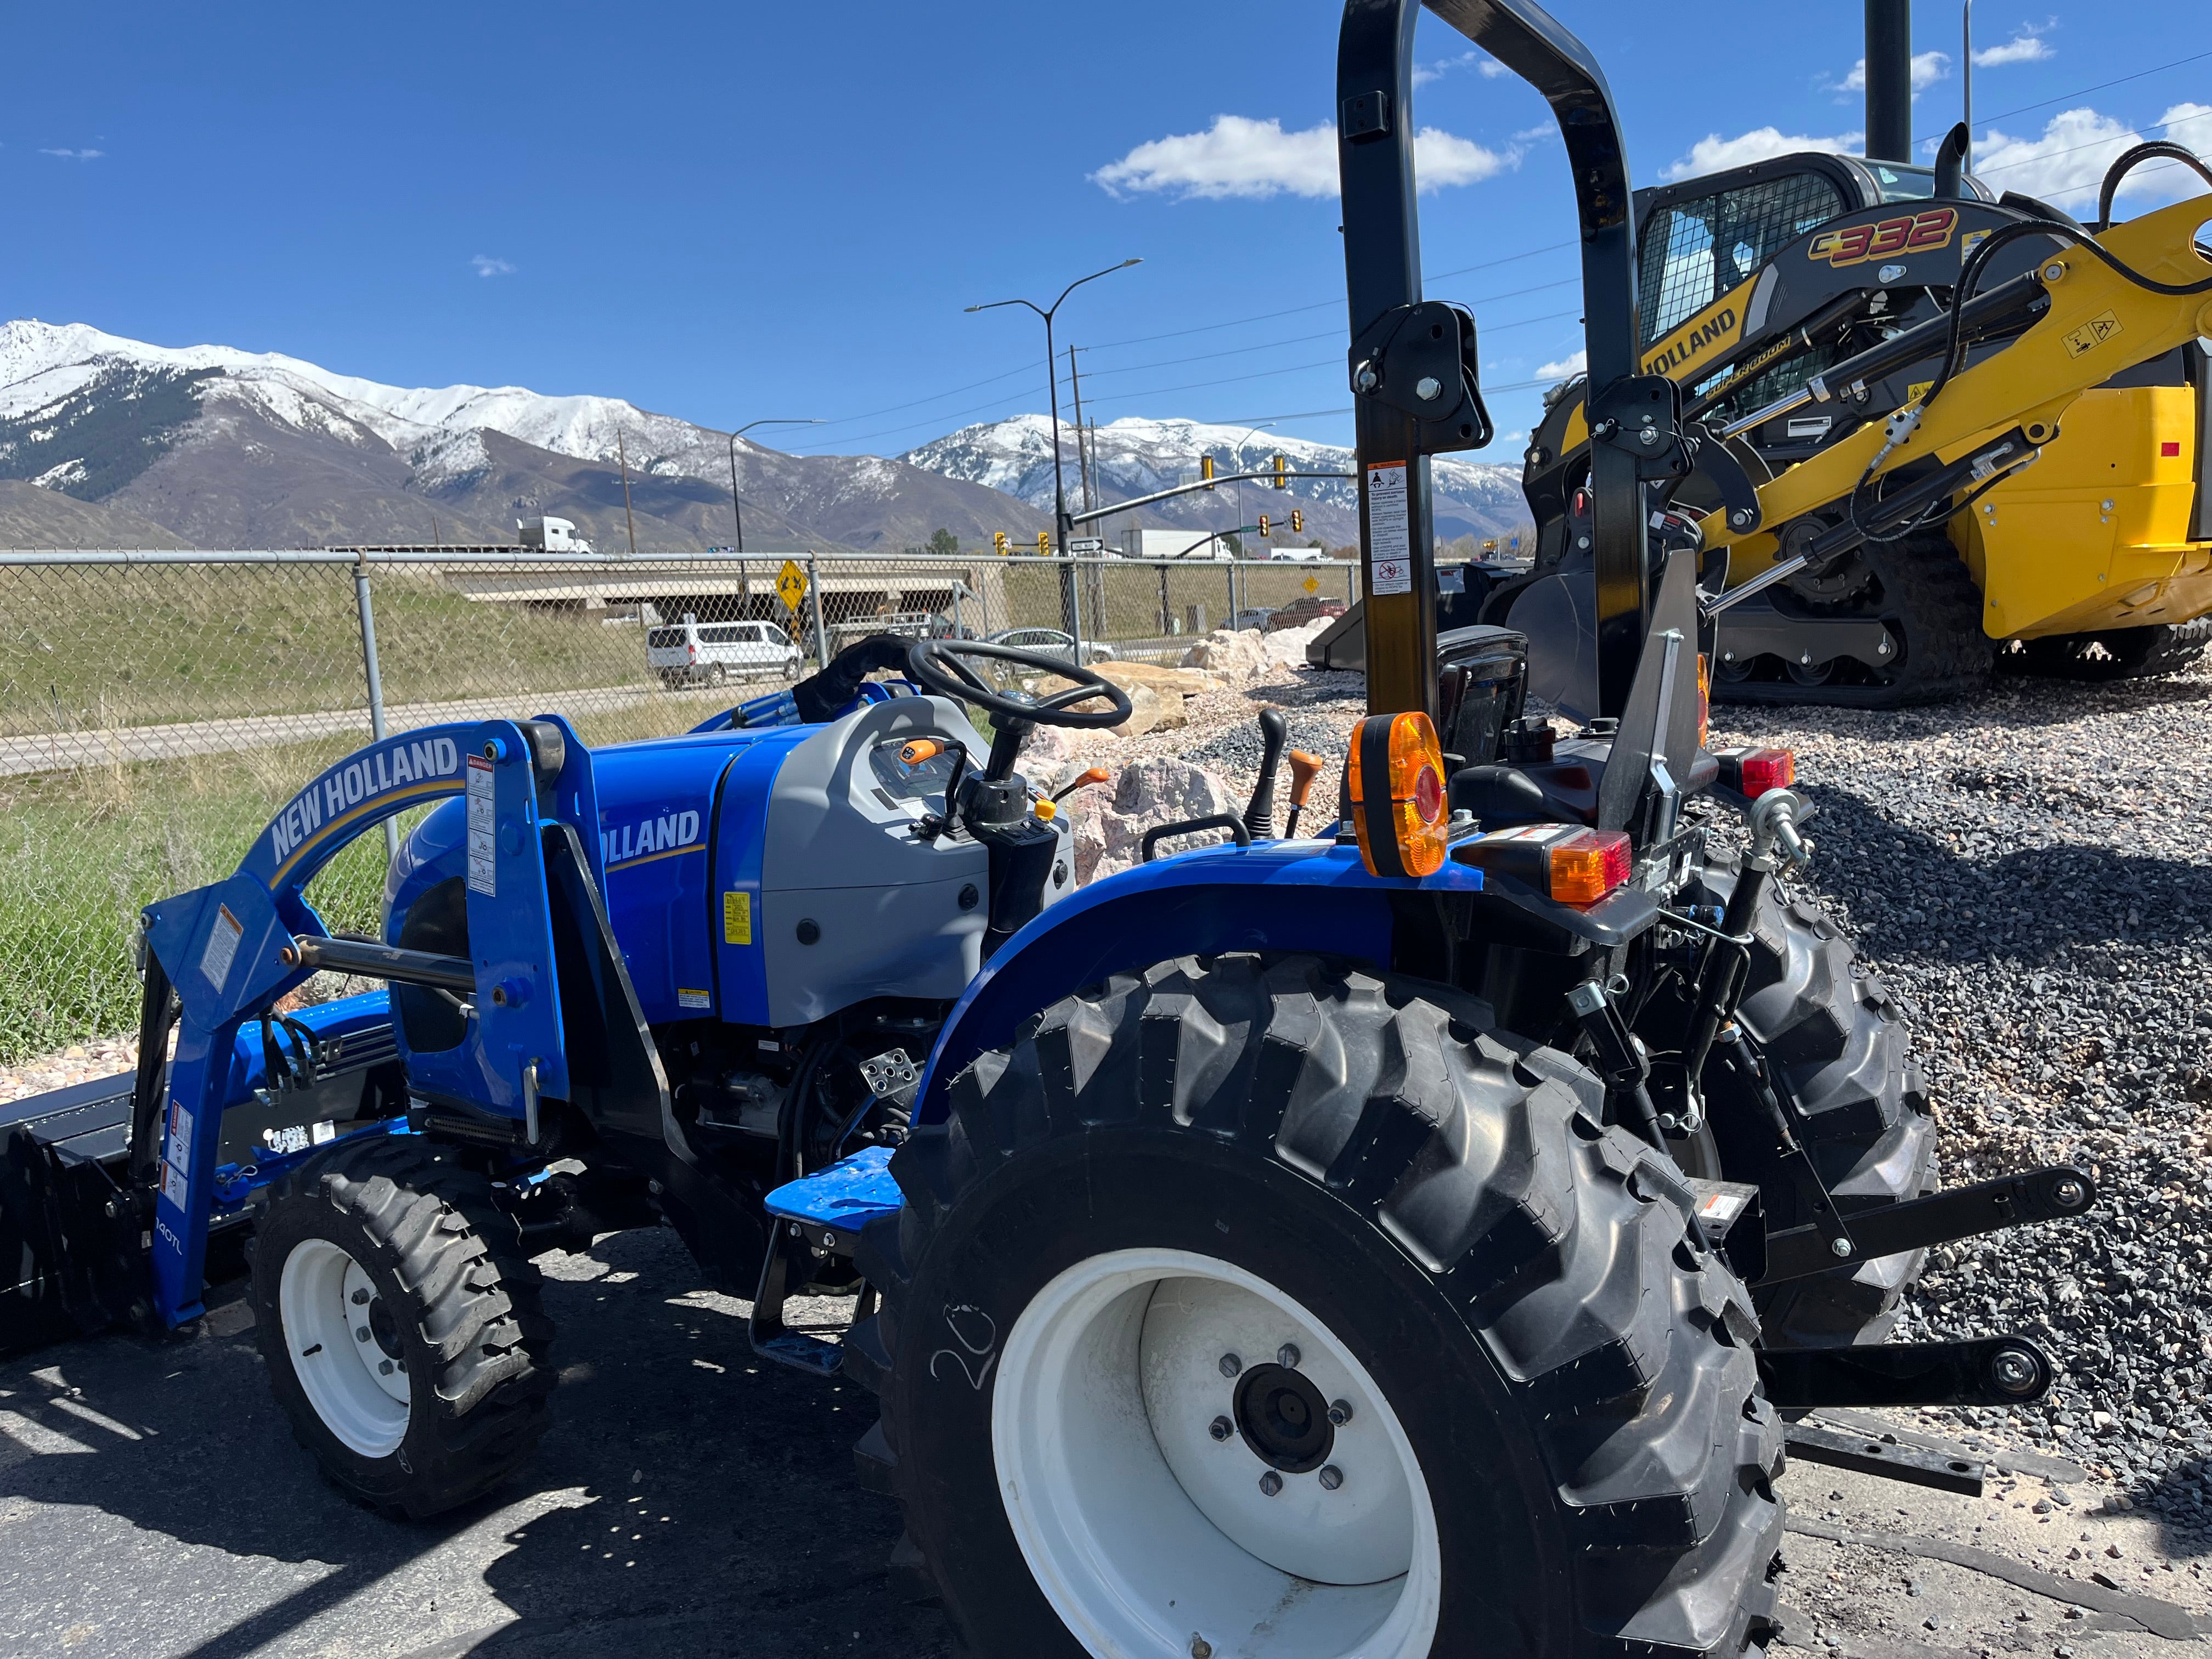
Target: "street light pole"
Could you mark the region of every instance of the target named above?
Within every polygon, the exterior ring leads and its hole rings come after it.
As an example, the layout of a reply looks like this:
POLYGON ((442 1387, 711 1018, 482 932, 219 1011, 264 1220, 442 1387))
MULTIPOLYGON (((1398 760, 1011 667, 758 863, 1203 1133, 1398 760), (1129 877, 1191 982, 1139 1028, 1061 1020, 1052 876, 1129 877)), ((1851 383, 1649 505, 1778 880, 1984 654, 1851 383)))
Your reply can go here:
POLYGON ((768 425, 824 424, 821 418, 809 419, 764 419, 753 421, 739 427, 729 435, 729 454, 732 481, 733 515, 736 529, 736 551, 742 559, 744 553, 741 506, 737 454, 737 442, 739 436, 755 428, 768 425))
POLYGON ((1030 309, 1042 319, 1046 331, 1048 398, 1053 433, 1053 453, 1055 488, 1055 524, 1059 555, 1064 558, 1067 556, 1068 513, 1066 501, 1057 406, 1056 351, 1053 333, 1054 318, 1060 305, 1076 288, 1109 274, 1142 263, 1141 258, 1133 258, 1071 282, 1049 307, 1041 307, 1025 299, 1012 299, 965 307, 969 313, 1016 304, 1030 309))

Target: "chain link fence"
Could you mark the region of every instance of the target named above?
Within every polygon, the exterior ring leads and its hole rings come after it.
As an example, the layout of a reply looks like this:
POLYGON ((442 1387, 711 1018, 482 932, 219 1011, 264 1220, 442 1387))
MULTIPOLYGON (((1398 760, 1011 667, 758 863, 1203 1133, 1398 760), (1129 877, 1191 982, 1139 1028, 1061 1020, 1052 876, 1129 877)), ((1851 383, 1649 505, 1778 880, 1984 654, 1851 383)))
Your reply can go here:
MULTIPOLYGON (((1358 569, 1345 562, 790 556, 804 582, 788 604, 785 556, 626 559, 592 555, 456 556, 418 551, 228 553, 0 553, 0 1065, 133 1026, 137 992, 130 952, 137 911, 153 899, 222 878, 301 781, 375 734, 452 720, 562 712, 596 745, 675 733, 811 668, 858 637, 880 631, 984 637, 1021 629, 1012 643, 1102 657, 1174 663, 1206 631, 1333 615, 1357 596, 1358 569)), ((308 896, 333 930, 374 928, 386 868, 386 841, 364 836, 319 876, 308 896)))

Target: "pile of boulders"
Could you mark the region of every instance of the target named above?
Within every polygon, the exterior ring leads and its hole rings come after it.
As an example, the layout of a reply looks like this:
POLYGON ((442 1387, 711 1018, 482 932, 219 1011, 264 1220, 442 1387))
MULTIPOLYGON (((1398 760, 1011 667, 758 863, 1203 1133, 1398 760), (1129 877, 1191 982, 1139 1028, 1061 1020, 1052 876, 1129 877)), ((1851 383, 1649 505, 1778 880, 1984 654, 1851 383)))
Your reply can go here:
POLYGON ((1257 629, 1216 630, 1192 644, 1182 658, 1184 666, 1218 674, 1232 682, 1247 680, 1306 665, 1306 646, 1329 625, 1329 619, 1322 618, 1304 626, 1267 631, 1257 629))

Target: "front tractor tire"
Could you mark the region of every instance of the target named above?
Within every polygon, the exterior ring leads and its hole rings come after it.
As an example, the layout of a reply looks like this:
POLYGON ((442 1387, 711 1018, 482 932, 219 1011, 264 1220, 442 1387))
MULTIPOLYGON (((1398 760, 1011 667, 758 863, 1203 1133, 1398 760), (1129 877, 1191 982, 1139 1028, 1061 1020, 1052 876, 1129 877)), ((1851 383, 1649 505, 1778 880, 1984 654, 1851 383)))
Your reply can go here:
POLYGON ((848 1346, 848 1366, 882 1395, 884 1443, 909 1534, 960 1637, 975 1654, 1403 1659, 1478 1651, 1537 1656, 1740 1654, 1771 1633, 1770 1574, 1781 1534, 1779 1423, 1759 1392, 1747 1295, 1689 1225, 1689 1193, 1673 1165, 1600 1117, 1601 1086, 1571 1060, 1496 1029, 1487 1005, 1444 987, 1375 976, 1315 957, 1237 955, 1174 961, 1087 989, 1031 1018, 1011 1048, 981 1056, 952 1083, 950 1121, 916 1130, 892 1161, 906 1206, 864 1236, 860 1261, 884 1303, 848 1346))
POLYGON ((528 1457, 550 1422, 551 1324, 541 1309, 538 1272, 522 1256, 514 1224, 494 1206, 489 1183, 418 1137, 371 1134, 350 1138, 279 1185, 257 1231, 252 1281, 258 1339, 278 1402, 328 1478, 356 1501, 392 1516, 420 1520, 471 1501, 501 1483, 528 1457))

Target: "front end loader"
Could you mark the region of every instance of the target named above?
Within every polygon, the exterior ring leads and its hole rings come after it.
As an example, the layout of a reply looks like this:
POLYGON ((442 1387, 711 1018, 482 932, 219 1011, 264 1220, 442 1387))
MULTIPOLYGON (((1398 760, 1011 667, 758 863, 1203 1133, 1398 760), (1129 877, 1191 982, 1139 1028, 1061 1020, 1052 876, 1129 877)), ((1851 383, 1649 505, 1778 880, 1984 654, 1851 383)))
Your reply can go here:
MULTIPOLYGON (((1271 835, 1269 777, 1247 813, 1163 829, 1137 869, 1077 889, 1064 820, 1018 769, 1028 731, 1125 720, 1127 696, 1087 668, 986 642, 878 638, 680 738, 589 750, 557 716, 436 726, 381 739, 308 783, 226 881, 148 907, 145 1031, 120 1168, 32 1131, 14 1137, 33 1202, 105 1218, 63 1239, 80 1309, 173 1327, 199 1314, 214 1243, 249 1231, 257 1338, 295 1431, 343 1490, 398 1516, 443 1511, 514 1474, 550 1422, 552 1332, 529 1258, 631 1225, 672 1225, 711 1282, 744 1297, 762 1358, 866 1386, 882 1414, 854 1449, 860 1482, 901 1504, 903 1561, 975 1652, 1115 1656, 1735 1655, 1771 1638, 1784 1456, 1864 1455, 1801 1417, 1822 1407, 2031 1402, 2049 1388, 2053 1359, 2017 1335, 1886 1344, 1899 1297, 1931 1245, 2091 1209, 2091 1177, 2058 1167, 1937 1191, 1932 1118, 1893 997, 1792 883, 1811 811, 1783 750, 1705 748, 1698 523, 1670 506, 1692 442, 1674 381, 1639 372, 1626 149, 1602 75, 1582 44, 1526 0, 1443 0, 1435 13, 1541 91, 1559 117, 1581 214, 1592 381, 1590 713, 1570 732, 1520 709, 1519 677, 1438 653, 1428 458, 1486 441, 1472 315, 1421 295, 1413 167, 1412 0, 1350 0, 1340 38, 1338 101, 1371 712, 1354 733, 1339 814, 1302 838, 1271 835), (306 898, 312 876, 345 842, 428 804, 392 866, 380 938, 333 938, 306 898), (360 1072, 279 1002, 319 970, 379 977, 360 1072), (848 1298, 838 1328, 800 1325, 798 1297, 848 1298), (1158 837, 1212 828, 1231 842, 1154 858, 1158 837), (1718 811, 1741 811, 1745 852, 1719 850, 1718 811)), ((1954 1487, 1972 1476, 1895 1451, 1893 1473, 1954 1487)))

